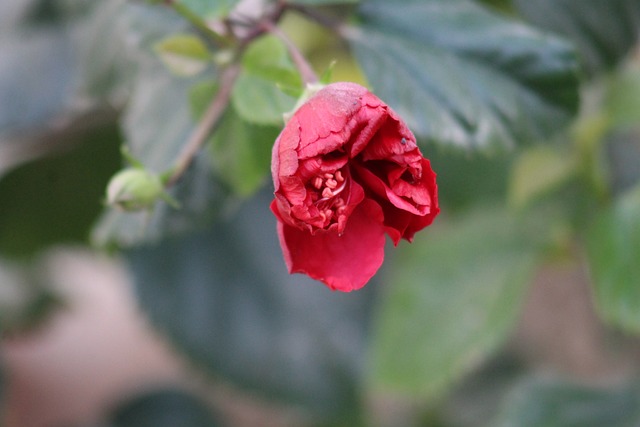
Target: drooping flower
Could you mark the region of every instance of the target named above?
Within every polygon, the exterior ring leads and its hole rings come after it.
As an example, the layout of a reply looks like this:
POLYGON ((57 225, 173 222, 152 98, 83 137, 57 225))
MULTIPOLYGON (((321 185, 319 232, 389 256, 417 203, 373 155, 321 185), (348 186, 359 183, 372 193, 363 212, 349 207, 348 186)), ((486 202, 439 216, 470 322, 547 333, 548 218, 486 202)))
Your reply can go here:
POLYGON ((416 232, 431 224, 438 212, 436 176, 417 146, 414 136, 402 119, 388 106, 362 86, 352 83, 334 83, 321 89, 294 113, 275 142, 272 158, 272 174, 275 190, 271 208, 278 221, 277 230, 285 261, 290 273, 300 272, 323 282, 333 290, 350 291, 363 287, 380 267, 384 257, 385 232, 396 246, 402 238, 411 241, 416 232))

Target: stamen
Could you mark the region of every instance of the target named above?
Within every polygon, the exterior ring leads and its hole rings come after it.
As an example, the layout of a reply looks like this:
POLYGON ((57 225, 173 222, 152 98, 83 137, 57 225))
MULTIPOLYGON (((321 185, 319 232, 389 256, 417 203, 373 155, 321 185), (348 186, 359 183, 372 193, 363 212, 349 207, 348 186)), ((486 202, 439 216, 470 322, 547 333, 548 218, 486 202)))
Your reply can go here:
POLYGON ((344 178, 341 171, 339 169, 335 174, 335 180, 338 182, 343 182, 344 180, 344 178))
MULTIPOLYGON (((344 181, 341 186, 333 191, 332 195, 334 196, 340 193, 345 189, 346 185, 346 181, 344 181)), ((323 192, 323 196, 324 198, 324 194, 323 192)))
POLYGON ((331 190, 331 189, 327 187, 326 186, 322 192, 322 197, 325 198, 330 198, 334 196, 334 194, 331 190))
POLYGON ((336 188, 338 184, 336 180, 334 179, 327 179, 325 183, 325 184, 328 188, 332 189, 332 190, 336 188))
POLYGON ((334 175, 330 173, 325 173, 324 176, 324 178, 329 179, 333 179, 334 177, 334 175))
POLYGON ((322 178, 318 177, 315 177, 312 183, 313 187, 314 187, 319 190, 323 186, 323 182, 322 178))

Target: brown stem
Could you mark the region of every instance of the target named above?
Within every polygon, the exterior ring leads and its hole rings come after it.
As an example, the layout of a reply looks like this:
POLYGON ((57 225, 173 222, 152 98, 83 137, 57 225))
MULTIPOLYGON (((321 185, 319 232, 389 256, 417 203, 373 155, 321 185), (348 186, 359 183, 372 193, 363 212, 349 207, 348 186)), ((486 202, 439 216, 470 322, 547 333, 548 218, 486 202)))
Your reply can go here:
POLYGON ((235 62, 223 70, 219 83, 219 90, 205 112, 202 118, 190 136, 187 142, 179 154, 174 167, 170 176, 165 183, 166 188, 170 187, 176 183, 190 166, 195 157, 219 123, 222 116, 229 102, 233 85, 240 73, 241 67, 239 63, 235 62))

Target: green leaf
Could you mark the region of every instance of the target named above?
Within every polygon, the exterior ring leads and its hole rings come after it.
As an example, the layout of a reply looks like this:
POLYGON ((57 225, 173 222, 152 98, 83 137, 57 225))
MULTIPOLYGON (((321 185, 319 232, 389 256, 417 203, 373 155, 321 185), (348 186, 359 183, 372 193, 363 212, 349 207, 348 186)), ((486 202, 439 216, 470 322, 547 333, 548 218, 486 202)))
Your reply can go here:
POLYGON ((249 389, 251 393, 299 406, 323 419, 340 417, 357 407, 356 386, 359 382, 367 337, 370 305, 379 281, 375 280, 356 294, 331 293, 325 286, 302 275, 287 274, 277 236, 275 219, 268 206, 273 198, 271 190, 265 190, 230 211, 203 231, 165 241, 161 244, 134 248, 125 253, 135 280, 140 303, 158 328, 169 336, 175 345, 200 366, 220 378, 249 389))
POLYGON ((575 43, 580 53, 587 70, 592 74, 602 72, 616 65, 637 43, 640 25, 640 3, 636 0, 538 0, 534 1, 524 0, 515 0, 514 3, 521 14, 533 24, 565 36, 575 43))
POLYGON ((466 217, 456 220, 440 220, 411 245, 404 246, 399 249, 387 280, 389 284, 377 321, 372 348, 372 368, 370 381, 376 390, 425 399, 433 399, 444 393, 463 375, 478 365, 504 341, 517 319, 526 284, 531 277, 536 259, 536 240, 528 238, 528 224, 518 222, 497 207, 474 211, 466 217))
POLYGON ((230 12, 240 0, 177 0, 176 3, 181 6, 188 8, 193 13, 194 13, 204 20, 210 20, 222 17, 230 12))
POLYGON ((155 390, 135 397, 119 405, 110 416, 111 421, 109 425, 115 427, 214 427, 223 425, 220 421, 216 420, 206 403, 199 400, 191 395, 179 390, 155 390))
POLYGON ((296 99, 284 92, 281 88, 298 88, 301 93, 303 83, 288 57, 286 49, 278 39, 272 36, 267 36, 256 41, 249 47, 243 58, 243 72, 235 83, 232 94, 232 101, 235 109, 242 118, 249 122, 264 125, 283 125, 283 114, 290 111, 295 105, 296 99))
POLYGON ((515 209, 522 209, 551 192, 558 189, 572 177, 576 175, 577 169, 576 161, 568 150, 547 146, 535 146, 523 152, 513 166, 510 179, 509 202, 515 209))
POLYGON ((229 109, 225 114, 219 127, 213 137, 210 151, 215 169, 221 180, 231 186, 234 192, 241 196, 248 196, 252 194, 263 185, 270 171, 271 149, 280 131, 279 128, 254 125, 248 123, 239 118, 233 110, 229 109))
POLYGON ((593 282, 595 304, 603 319, 612 324, 634 333, 640 333, 640 261, 640 202, 640 185, 637 185, 619 198, 612 207, 599 216, 587 234, 587 254, 593 282))
POLYGON ((160 58, 170 71, 179 76, 193 76, 203 71, 207 66, 211 58, 211 54, 204 43, 199 37, 189 34, 175 34, 160 41, 154 47, 160 58))
POLYGON ((640 386, 636 383, 616 388, 598 388, 547 380, 528 381, 512 392, 506 404, 503 414, 491 425, 497 427, 627 427, 640 425, 640 386))
POLYGON ((402 1, 372 0, 361 4, 359 11, 361 25, 346 32, 354 52, 375 92, 401 115, 417 135, 429 140, 465 148, 512 147, 528 141, 544 139, 564 126, 576 111, 578 100, 577 63, 573 49, 566 42, 541 34, 532 28, 491 13, 475 3, 467 0, 408 0, 402 1))

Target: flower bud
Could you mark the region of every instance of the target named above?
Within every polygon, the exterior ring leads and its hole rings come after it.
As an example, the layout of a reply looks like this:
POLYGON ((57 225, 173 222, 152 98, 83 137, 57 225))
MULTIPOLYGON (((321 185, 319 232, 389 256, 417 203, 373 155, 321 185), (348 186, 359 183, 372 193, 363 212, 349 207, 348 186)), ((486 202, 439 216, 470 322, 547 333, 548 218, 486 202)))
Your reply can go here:
POLYGON ((136 211, 151 208, 158 199, 163 198, 164 190, 161 180, 158 176, 140 168, 128 168, 122 170, 112 177, 107 187, 107 203, 126 211, 136 211))

